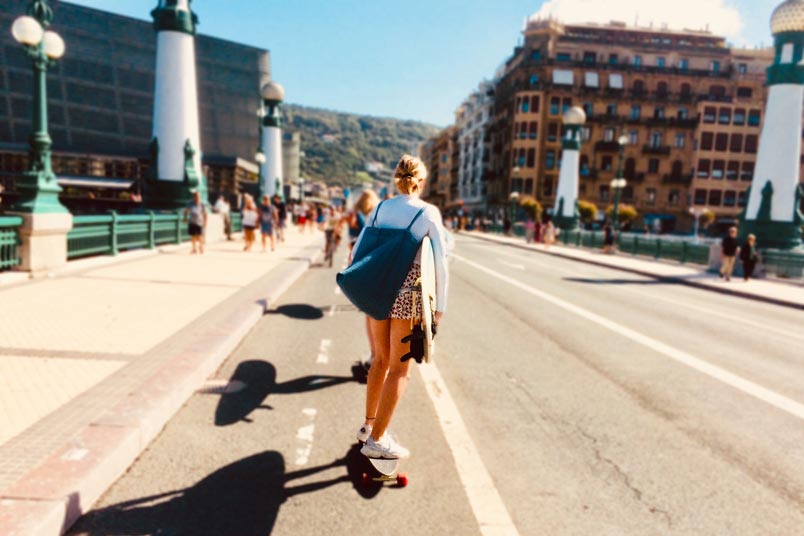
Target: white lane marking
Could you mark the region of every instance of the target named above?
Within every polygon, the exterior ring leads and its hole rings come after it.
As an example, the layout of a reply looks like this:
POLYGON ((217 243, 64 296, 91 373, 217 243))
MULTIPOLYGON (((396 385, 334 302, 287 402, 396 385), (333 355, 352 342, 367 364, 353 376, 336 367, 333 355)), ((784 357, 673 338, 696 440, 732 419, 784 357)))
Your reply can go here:
POLYGON ((308 419, 309 423, 299 428, 297 432, 297 441, 302 444, 296 450, 296 454, 295 465, 300 466, 307 464, 312 450, 314 436, 315 426, 314 420, 318 410, 311 408, 306 408, 301 411, 308 419))
POLYGON ((335 305, 333 303, 328 310, 327 315, 330 318, 334 316, 336 309, 335 305))
POLYGON ((725 384, 767 403, 804 421, 804 405, 798 402, 705 361, 624 326, 611 321, 599 315, 532 287, 458 255, 452 255, 457 259, 487 274, 599 325, 634 341, 725 384))
POLYGON ((520 264, 510 263, 509 262, 498 259, 498 262, 509 267, 524 271, 526 267, 525 266, 524 264, 520 264))
MULTIPOLYGON (((618 285, 617 292, 623 291, 637 295, 641 298, 649 297, 654 298, 706 314, 720 317, 729 320, 742 323, 760 330, 769 332, 792 339, 804 341, 804 335, 802 335, 773 326, 715 310, 666 297, 662 295, 642 289, 637 290, 629 288, 624 285, 618 285)), ((557 266, 525 257, 528 253, 521 250, 522 256, 501 251, 494 254, 527 262, 548 270, 555 271, 557 266)), ((587 265, 588 269, 581 269, 579 265, 575 270, 561 267, 561 272, 581 277, 588 277, 601 268, 613 271, 619 271, 614 268, 598 267, 587 265)), ((636 282, 646 280, 653 280, 653 278, 636 274, 628 273, 623 275, 632 278, 636 282)), ((687 290, 697 290, 691 287, 686 287, 687 290)))
POLYGON ((321 342, 317 359, 316 364, 327 364, 329 361, 329 350, 331 343, 331 339, 323 339, 321 342))
POLYGON ((435 364, 431 363, 417 367, 424 381, 426 389, 438 416, 442 431, 451 450, 459 476, 482 534, 486 536, 518 536, 518 532, 473 442, 457 407, 448 390, 446 385, 435 364))

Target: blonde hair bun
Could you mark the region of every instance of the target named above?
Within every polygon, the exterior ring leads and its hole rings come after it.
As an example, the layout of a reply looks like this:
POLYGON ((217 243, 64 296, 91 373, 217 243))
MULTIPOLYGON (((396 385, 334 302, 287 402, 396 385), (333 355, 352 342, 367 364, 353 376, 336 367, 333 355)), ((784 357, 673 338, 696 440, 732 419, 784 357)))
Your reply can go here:
POLYGON ((411 194, 420 193, 419 181, 427 179, 427 169, 422 160, 409 154, 404 154, 401 158, 396 168, 394 175, 394 179, 398 190, 403 194, 411 194))

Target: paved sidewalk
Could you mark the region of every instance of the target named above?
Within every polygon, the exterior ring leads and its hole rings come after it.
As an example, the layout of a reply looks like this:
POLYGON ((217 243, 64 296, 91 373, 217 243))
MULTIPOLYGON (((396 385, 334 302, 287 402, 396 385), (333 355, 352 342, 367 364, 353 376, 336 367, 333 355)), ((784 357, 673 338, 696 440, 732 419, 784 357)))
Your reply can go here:
POLYGON ((729 282, 722 280, 715 274, 709 273, 704 265, 682 264, 672 261, 663 261, 627 254, 606 254, 599 250, 555 245, 545 248, 543 244, 528 244, 521 238, 503 236, 489 233, 469 232, 463 234, 480 239, 500 243, 544 254, 548 254, 572 260, 633 273, 649 277, 671 281, 712 291, 800 309, 804 309, 804 285, 776 280, 754 279, 746 282, 741 278, 734 278, 729 282))
POLYGON ((289 228, 286 242, 278 245, 276 252, 243 252, 241 240, 210 245, 204 255, 189 255, 189 246, 166 248, 154 254, 123 254, 110 265, 107 260, 80 261, 49 278, 0 287, 0 513, 0 534, 57 534, 68 527, 122 473, 198 386, 215 370, 262 315, 268 303, 279 297, 320 255, 324 236, 319 232, 303 234, 289 228))

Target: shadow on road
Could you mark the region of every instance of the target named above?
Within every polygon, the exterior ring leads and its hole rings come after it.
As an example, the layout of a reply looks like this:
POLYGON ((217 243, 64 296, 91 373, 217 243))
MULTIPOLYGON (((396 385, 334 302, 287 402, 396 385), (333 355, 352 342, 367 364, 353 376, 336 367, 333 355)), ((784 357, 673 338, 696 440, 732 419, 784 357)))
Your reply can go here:
POLYGON ((290 394, 314 391, 357 380, 351 376, 310 375, 280 383, 276 382, 277 373, 274 365, 265 361, 251 360, 240 363, 229 380, 229 384, 237 385, 241 384, 245 385, 241 390, 226 392, 222 394, 215 413, 215 426, 227 426, 241 421, 252 422, 248 417, 255 409, 274 409, 263 402, 271 394, 290 394))
POLYGON ((139 498, 92 511, 82 517, 69 533, 74 536, 104 536, 114 534, 141 535, 213 535, 264 536, 272 531, 281 506, 290 496, 317 491, 352 479, 349 475, 288 487, 293 480, 309 477, 323 471, 348 464, 348 456, 328 464, 287 473, 283 456, 277 451, 267 451, 243 459, 219 469, 191 487, 139 498))
POLYGON ((280 314, 291 318, 305 320, 316 320, 321 319, 324 315, 323 309, 307 304, 286 304, 271 310, 266 311, 265 314, 280 314))
POLYGON ((563 280, 573 282, 589 284, 612 285, 670 285, 674 284, 673 282, 659 279, 646 280, 624 279, 606 279, 586 278, 564 277, 563 280))

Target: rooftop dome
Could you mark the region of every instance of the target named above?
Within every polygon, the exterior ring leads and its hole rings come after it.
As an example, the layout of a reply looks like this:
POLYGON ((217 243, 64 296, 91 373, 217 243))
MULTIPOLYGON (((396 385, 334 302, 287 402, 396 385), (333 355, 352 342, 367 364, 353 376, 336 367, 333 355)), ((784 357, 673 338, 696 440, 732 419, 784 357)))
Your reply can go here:
POLYGON ((262 86, 261 93, 263 99, 268 100, 279 101, 283 101, 285 96, 285 92, 283 87, 279 84, 275 82, 269 82, 262 86))
POLYGON ((775 9, 771 18, 771 30, 774 35, 785 32, 804 32, 804 0, 786 0, 775 9))

